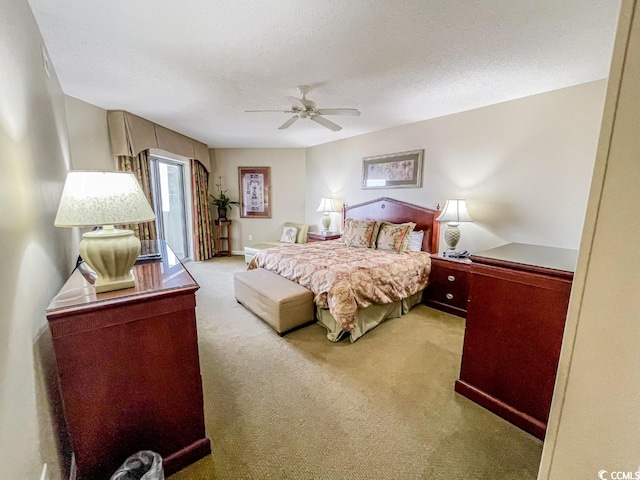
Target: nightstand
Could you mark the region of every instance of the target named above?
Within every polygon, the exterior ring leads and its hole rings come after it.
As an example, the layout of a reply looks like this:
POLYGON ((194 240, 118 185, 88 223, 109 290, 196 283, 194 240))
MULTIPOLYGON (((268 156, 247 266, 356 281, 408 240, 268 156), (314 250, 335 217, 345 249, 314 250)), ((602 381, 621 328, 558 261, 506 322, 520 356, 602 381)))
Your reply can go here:
POLYGON ((423 303, 428 306, 462 317, 466 317, 471 263, 470 259, 461 259, 438 256, 434 254, 431 257, 431 270, 427 287, 424 292, 423 299, 423 303))
POLYGON ((315 242, 333 240, 341 238, 341 234, 337 233, 332 233, 328 235, 322 235, 322 233, 318 233, 310 232, 307 236, 307 241, 310 242, 315 242))

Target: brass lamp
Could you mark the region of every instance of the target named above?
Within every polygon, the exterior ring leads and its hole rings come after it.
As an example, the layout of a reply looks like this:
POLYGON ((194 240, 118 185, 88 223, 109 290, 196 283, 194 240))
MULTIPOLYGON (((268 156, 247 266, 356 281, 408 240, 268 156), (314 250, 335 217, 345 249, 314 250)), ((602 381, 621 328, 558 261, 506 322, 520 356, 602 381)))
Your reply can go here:
POLYGON ((155 215, 136 178, 131 172, 125 172, 69 171, 67 176, 54 224, 59 227, 90 227, 101 226, 101 229, 85 233, 79 247, 81 258, 98 274, 94 284, 97 293, 134 287, 134 279, 131 270, 140 252, 140 242, 132 230, 114 228, 118 225, 145 222, 155 220, 155 215))
POLYGON ((471 222, 473 221, 467 210, 466 204, 466 200, 462 199, 452 199, 446 201, 443 211, 435 220, 442 222, 447 221, 447 227, 444 234, 447 245, 447 249, 444 253, 444 256, 452 256, 460 239, 459 222, 471 222))
POLYGON ((322 222, 323 228, 322 236, 323 235, 325 236, 331 233, 329 230, 331 224, 331 220, 330 213, 339 211, 336 208, 334 200, 329 198, 322 198, 319 206, 316 211, 323 212, 322 222))

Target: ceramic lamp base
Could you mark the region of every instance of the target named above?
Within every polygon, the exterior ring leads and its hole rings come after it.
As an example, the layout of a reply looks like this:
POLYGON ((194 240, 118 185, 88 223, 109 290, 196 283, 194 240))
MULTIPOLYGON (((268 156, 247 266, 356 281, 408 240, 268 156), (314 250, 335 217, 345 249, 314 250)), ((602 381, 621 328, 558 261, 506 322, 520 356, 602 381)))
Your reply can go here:
POLYGON ((454 252, 458 243, 460 239, 460 231, 457 223, 449 222, 445 231, 444 235, 447 245, 447 252, 454 252))
POLYGON ((323 234, 328 235, 331 224, 331 219, 328 213, 324 213, 322 219, 323 230, 323 234))
POLYGON ((118 229, 106 225, 103 229, 85 233, 79 247, 81 258, 98 274, 94 284, 97 293, 105 292, 133 287, 135 283, 131 270, 137 259, 140 252, 140 242, 132 230, 118 229))

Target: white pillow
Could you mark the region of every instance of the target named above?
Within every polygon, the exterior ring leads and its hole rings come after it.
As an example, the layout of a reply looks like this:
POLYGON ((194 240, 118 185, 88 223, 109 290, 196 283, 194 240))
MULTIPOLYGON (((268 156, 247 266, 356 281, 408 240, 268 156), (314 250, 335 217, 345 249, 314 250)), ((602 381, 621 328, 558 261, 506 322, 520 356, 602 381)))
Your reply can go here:
POLYGON ((413 251, 421 251, 424 234, 424 231, 414 231, 410 233, 409 243, 406 250, 413 251))
POLYGON ((297 232, 297 228, 295 227, 289 226, 285 226, 284 228, 283 226, 282 236, 281 234, 280 242, 289 243, 296 243, 297 232))

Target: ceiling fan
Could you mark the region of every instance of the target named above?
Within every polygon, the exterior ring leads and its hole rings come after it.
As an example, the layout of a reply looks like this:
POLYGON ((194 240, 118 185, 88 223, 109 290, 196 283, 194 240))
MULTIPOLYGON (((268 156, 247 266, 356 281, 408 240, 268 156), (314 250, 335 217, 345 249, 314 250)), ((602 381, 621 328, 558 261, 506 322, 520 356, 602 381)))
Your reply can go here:
POLYGON ((360 112, 356 109, 344 108, 317 108, 315 102, 306 99, 306 95, 312 88, 307 85, 303 85, 296 87, 303 98, 298 98, 290 96, 285 97, 293 104, 289 110, 247 110, 244 112, 276 112, 291 113, 294 115, 286 121, 278 128, 282 130, 288 128, 299 119, 307 118, 333 131, 338 131, 342 129, 341 126, 323 117, 323 115, 342 115, 359 116, 360 112))

